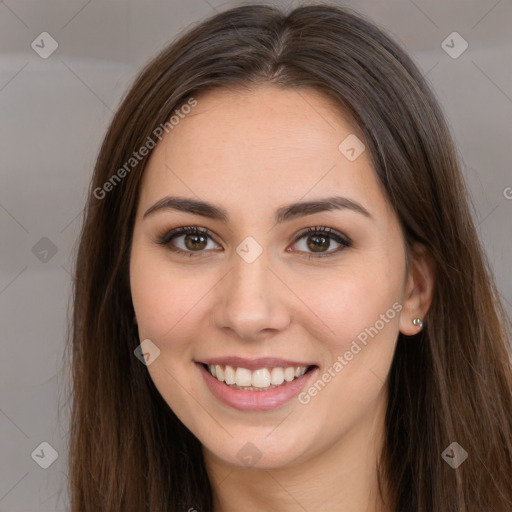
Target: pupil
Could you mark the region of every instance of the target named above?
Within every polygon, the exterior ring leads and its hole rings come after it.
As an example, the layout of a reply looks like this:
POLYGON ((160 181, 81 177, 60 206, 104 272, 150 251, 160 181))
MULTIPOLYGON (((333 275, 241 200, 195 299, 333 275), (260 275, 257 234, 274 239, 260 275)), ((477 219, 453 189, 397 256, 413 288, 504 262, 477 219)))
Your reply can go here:
POLYGON ((327 238, 325 237, 316 235, 311 237, 310 236, 310 240, 313 240, 312 246, 310 246, 310 248, 317 252, 321 252, 316 250, 324 248, 327 249, 329 244, 328 245, 327 238))
POLYGON ((187 235, 186 240, 185 238, 187 247, 188 248, 192 250, 196 250, 201 249, 205 247, 204 238, 206 238, 202 235, 187 235), (197 247, 198 243, 203 245, 201 247, 197 247), (202 238, 203 242, 200 242, 202 238))

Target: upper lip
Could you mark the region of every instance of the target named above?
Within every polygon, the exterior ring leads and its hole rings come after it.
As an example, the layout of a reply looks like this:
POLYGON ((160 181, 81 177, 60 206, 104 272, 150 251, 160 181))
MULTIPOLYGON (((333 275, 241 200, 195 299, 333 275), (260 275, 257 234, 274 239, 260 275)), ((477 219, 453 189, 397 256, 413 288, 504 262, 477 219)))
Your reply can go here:
POLYGON ((291 367, 304 367, 315 366, 314 363, 305 362, 301 362, 272 357, 267 357, 251 359, 248 359, 235 356, 230 356, 228 357, 223 357, 211 358, 199 361, 198 362, 210 365, 228 365, 234 367, 242 367, 251 370, 255 370, 265 368, 284 367, 282 368, 291 367))

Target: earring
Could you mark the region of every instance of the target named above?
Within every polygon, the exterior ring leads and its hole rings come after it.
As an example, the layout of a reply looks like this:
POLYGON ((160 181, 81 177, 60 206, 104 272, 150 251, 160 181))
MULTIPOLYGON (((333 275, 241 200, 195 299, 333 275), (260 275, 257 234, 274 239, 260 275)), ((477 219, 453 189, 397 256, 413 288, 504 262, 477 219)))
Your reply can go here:
POLYGON ((420 328, 420 331, 423 327, 423 321, 419 318, 414 318, 412 321, 413 325, 414 325, 420 328))

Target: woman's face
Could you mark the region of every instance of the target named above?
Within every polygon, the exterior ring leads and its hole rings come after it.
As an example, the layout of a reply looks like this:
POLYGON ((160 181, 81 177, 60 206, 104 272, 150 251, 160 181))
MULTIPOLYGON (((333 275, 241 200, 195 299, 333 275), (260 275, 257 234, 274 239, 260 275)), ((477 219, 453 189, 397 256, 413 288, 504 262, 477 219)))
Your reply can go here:
POLYGON ((417 302, 412 275, 407 273, 404 239, 398 221, 380 187, 368 154, 359 144, 362 137, 325 97, 314 91, 261 86, 250 92, 216 90, 197 97, 197 104, 154 149, 143 178, 134 231, 130 265, 131 290, 141 340, 151 340, 144 348, 158 356, 146 368, 167 404, 217 461, 240 466, 253 462, 262 468, 288 467, 339 446, 358 428, 373 423, 386 402, 385 385, 399 331, 415 334, 411 313, 417 302), (173 229, 195 225, 206 233, 169 234, 173 229), (328 201, 333 203, 301 208, 302 204, 328 201), (161 201, 171 197, 190 202, 177 203, 161 201), (208 363, 215 368, 215 378, 204 367, 208 363))

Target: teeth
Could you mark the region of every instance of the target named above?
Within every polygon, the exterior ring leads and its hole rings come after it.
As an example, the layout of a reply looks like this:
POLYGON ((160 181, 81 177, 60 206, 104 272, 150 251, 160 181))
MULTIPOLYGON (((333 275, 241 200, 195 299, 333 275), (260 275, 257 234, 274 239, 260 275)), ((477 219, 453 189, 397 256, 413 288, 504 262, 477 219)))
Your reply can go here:
POLYGON ((226 366, 225 368, 224 375, 224 380, 227 384, 231 385, 236 383, 236 377, 235 370, 234 368, 230 366, 226 366))
POLYGON ((293 367, 287 367, 284 371, 284 379, 288 382, 292 381, 295 377, 295 368, 293 367))
POLYGON ((295 372, 295 377, 297 378, 301 376, 306 372, 307 368, 305 367, 296 367, 295 372))
MULTIPOLYGON (((234 383, 238 386, 251 386, 252 380, 252 378, 251 371, 247 369, 243 368, 237 368, 235 373, 236 377, 236 381, 234 383)), ((225 369, 230 368, 228 365, 225 369)))
POLYGON ((264 368, 253 371, 241 367, 235 368, 228 365, 224 366, 218 365, 208 365, 209 372, 220 381, 225 383, 237 389, 241 388, 245 388, 249 390, 271 388, 281 385, 284 381, 289 382, 305 374, 307 367, 277 367, 270 369, 264 368))
POLYGON ((252 386, 260 388, 264 388, 271 385, 271 381, 270 374, 269 370, 265 368, 266 369, 261 369, 257 370, 252 373, 252 386))
POLYGON ((270 377, 271 377, 271 383, 274 385, 279 385, 283 383, 284 381, 284 372, 283 368, 277 367, 272 369, 270 377))
POLYGON ((211 371, 212 375, 216 377, 219 381, 223 382, 225 378, 224 372, 223 368, 219 365, 209 365, 210 373, 211 371), (212 371, 212 368, 214 368, 214 371, 212 371))

